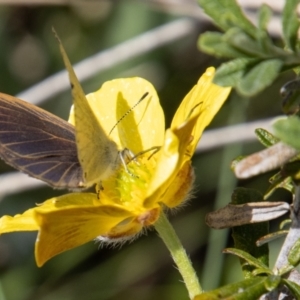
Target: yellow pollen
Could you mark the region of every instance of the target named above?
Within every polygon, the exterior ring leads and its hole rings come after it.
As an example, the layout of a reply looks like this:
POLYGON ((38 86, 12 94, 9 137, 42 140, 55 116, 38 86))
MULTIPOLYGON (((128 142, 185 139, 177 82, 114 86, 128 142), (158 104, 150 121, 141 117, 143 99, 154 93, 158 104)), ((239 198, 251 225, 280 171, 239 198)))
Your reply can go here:
POLYGON ((149 153, 147 153, 137 157, 136 160, 132 161, 127 165, 128 171, 123 167, 125 166, 120 166, 119 170, 111 177, 109 179, 102 182, 102 186, 103 188, 100 192, 100 202, 101 200, 101 196, 107 198, 113 199, 115 203, 122 205, 139 208, 141 209, 143 201, 145 198, 148 186, 154 171, 156 163, 155 155, 149 159, 149 153))

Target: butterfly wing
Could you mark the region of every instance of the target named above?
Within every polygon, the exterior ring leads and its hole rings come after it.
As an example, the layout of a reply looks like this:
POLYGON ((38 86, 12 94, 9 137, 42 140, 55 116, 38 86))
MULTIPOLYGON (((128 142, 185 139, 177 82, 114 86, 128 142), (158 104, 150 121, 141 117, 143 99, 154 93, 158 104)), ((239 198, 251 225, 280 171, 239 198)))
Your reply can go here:
POLYGON ((60 40, 55 31, 54 32, 59 43, 60 50, 68 73, 71 85, 74 105, 76 133, 76 138, 79 160, 84 172, 84 178, 86 186, 90 186, 107 178, 117 169, 121 162, 119 157, 119 153, 117 145, 113 140, 111 140, 100 124, 92 110, 78 80, 66 53, 60 40))
POLYGON ((75 189, 83 187, 83 180, 82 169, 77 156, 77 151, 75 137, 75 129, 73 125, 58 117, 29 103, 8 95, 0 93, 0 157, 8 164, 21 171, 46 182, 50 185, 57 188, 66 188, 75 189))

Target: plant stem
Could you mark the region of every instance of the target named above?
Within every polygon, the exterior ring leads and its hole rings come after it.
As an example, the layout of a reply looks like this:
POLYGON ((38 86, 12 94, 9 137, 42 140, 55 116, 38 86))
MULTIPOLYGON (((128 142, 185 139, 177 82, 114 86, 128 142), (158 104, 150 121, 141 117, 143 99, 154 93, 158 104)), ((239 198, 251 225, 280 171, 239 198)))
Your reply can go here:
POLYGON ((164 242, 170 252, 172 257, 178 268, 178 269, 182 276, 187 289, 188 290, 190 299, 192 299, 199 294, 203 292, 201 287, 195 271, 188 256, 187 256, 186 252, 181 243, 174 229, 163 212, 161 212, 161 216, 155 224, 155 228, 164 242))

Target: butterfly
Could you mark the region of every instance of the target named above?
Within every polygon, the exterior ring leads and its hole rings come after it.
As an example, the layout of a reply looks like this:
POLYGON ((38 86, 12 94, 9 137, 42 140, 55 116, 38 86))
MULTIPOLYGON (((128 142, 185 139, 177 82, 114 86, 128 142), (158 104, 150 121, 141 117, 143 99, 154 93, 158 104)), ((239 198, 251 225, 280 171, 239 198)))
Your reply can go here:
POLYGON ((103 130, 90 107, 65 51, 58 37, 55 32, 64 61, 69 74, 74 105, 76 127, 64 120, 38 107, 9 95, 0 93, 0 157, 7 163, 17 169, 34 177, 44 181, 53 187, 58 188, 79 189, 91 186, 106 178, 115 171, 121 162, 118 148, 116 144, 103 130))

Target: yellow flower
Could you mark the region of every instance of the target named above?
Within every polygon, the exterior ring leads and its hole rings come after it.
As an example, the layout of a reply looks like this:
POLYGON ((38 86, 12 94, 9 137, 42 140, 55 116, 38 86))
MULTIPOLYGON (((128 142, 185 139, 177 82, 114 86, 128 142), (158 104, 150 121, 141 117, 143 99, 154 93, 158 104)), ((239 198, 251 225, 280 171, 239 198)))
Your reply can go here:
MULTIPOLYGON (((135 159, 127 163, 126 168, 122 165, 106 180, 102 181, 98 193, 72 193, 45 201, 40 205, 14 217, 4 216, 0 219, 0 233, 4 233, 16 231, 38 231, 35 249, 36 265, 41 266, 53 256, 97 238, 104 241, 115 241, 128 238, 137 234, 145 227, 154 224, 164 206, 171 208, 178 206, 185 201, 192 186, 194 177, 191 165, 191 158, 204 129, 210 122, 222 105, 230 92, 230 88, 222 88, 212 83, 214 68, 209 68, 194 87, 183 100, 174 117, 170 128, 165 131, 164 116, 156 92, 150 83, 140 78, 118 79, 105 83, 100 90, 87 96, 90 106, 98 121, 106 133, 117 145, 119 149, 127 148, 137 155, 135 159), (134 106, 137 102, 146 92, 148 93, 144 100, 134 106), (129 110, 134 107, 133 111, 129 110)), ((74 117, 71 112, 70 121, 74 123, 74 117)))

